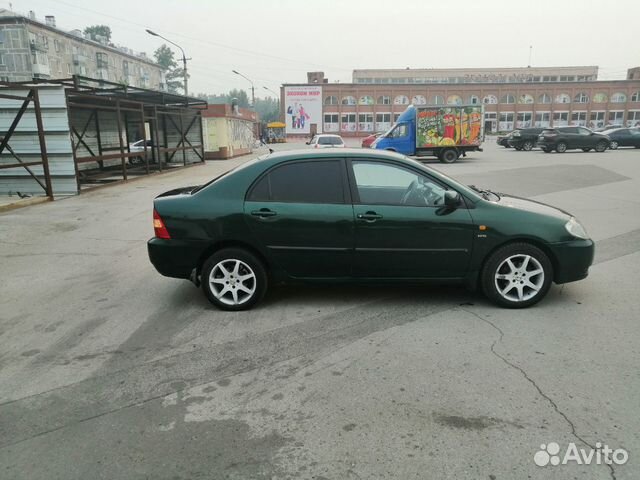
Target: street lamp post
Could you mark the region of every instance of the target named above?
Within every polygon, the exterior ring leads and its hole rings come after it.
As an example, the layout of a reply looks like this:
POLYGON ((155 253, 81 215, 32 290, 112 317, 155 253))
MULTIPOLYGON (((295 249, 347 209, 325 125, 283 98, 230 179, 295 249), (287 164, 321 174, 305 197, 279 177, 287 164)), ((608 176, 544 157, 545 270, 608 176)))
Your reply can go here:
POLYGON ((179 48, 182 54, 183 67, 184 87, 184 95, 188 97, 188 86, 187 63, 187 59, 184 51, 182 47, 168 39, 157 33, 149 29, 145 31, 151 35, 156 36, 179 48))
POLYGON ((249 81, 251 85, 252 101, 252 106, 255 111, 255 89, 253 81, 241 73, 235 70, 232 70, 233 73, 238 75, 244 78, 248 81, 249 81))

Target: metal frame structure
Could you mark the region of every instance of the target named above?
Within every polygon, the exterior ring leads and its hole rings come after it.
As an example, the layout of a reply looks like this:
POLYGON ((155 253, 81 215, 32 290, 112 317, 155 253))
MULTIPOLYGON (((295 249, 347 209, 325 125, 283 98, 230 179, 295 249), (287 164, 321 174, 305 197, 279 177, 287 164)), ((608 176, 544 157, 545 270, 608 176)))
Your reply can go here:
MULTIPOLYGON (((120 180, 128 181, 131 169, 137 174, 142 173, 139 168, 132 168, 128 163, 135 158, 144 157, 143 174, 149 174, 153 170, 161 171, 174 166, 204 162, 204 143, 201 118, 201 111, 207 107, 207 102, 201 99, 141 88, 80 76, 74 76, 70 78, 55 80, 36 79, 32 81, 7 83, 1 81, 0 86, 29 89, 29 102, 26 98, 23 107, 14 120, 16 125, 30 101, 34 101, 42 154, 42 162, 45 172, 45 186, 37 179, 51 197, 52 193, 37 90, 39 85, 60 85, 64 87, 78 193, 82 190, 83 184, 92 183, 106 183, 120 180), (132 122, 140 127, 145 138, 148 126, 152 146, 148 148, 145 140, 144 153, 130 151, 129 136, 132 122), (104 142, 105 129, 101 125, 107 116, 117 124, 117 145, 110 146, 104 142), (74 123, 75 113, 89 111, 87 119, 79 125, 74 123), (114 166, 105 165, 118 159, 118 179, 114 179, 114 166), (93 148, 88 144, 87 137, 90 130, 95 137, 93 148), (175 155, 181 152, 182 162, 176 162, 175 155), (192 152, 197 160, 189 163, 188 156, 194 158, 192 152), (175 145, 169 145, 169 141, 176 141, 175 145), (92 163, 98 168, 90 168, 92 163), (151 154, 151 167, 148 149, 151 154)), ((5 149, 5 145, 13 132, 9 130, 2 141, 0 153, 5 149)), ((22 163, 9 166, 3 164, 0 168, 23 166, 27 169, 33 162, 28 164, 17 159, 22 163)), ((16 98, 6 95, 0 95, 0 98, 16 98)))
POLYGON ((0 163, 0 169, 24 168, 30 175, 43 189, 47 197, 52 200, 53 194, 46 144, 44 134, 39 97, 37 88, 30 88, 25 97, 0 93, 0 99, 16 100, 23 101, 10 126, 0 141, 0 156, 7 150, 12 157, 16 159, 18 163, 0 163), (40 161, 35 161, 25 162, 20 157, 10 146, 9 142, 31 102, 33 102, 38 132, 39 144, 41 157, 40 161), (44 182, 40 180, 30 166, 42 165, 43 170, 44 182))

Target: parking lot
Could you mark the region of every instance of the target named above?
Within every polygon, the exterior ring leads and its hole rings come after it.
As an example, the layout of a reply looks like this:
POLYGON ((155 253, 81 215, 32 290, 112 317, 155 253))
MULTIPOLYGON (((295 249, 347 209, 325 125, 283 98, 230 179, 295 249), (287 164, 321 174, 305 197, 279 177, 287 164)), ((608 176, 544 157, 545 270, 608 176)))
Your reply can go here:
POLYGON ((638 478, 640 445, 639 309, 640 259, 640 150, 551 153, 506 150, 488 138, 484 149, 447 166, 434 160, 428 164, 467 183, 531 198, 563 208, 580 219, 596 242, 596 261, 587 280, 552 288, 546 299, 528 310, 508 310, 495 307, 480 294, 456 287, 282 287, 273 289, 255 310, 237 313, 217 311, 191 283, 159 276, 147 259, 146 242, 152 234, 151 199, 170 188, 201 183, 251 157, 213 162, 89 192, 79 196, 0 214, 1 273, 0 316, 0 478, 13 479, 333 479, 627 479, 638 478), (629 451, 626 465, 535 465, 534 454, 549 442, 589 449, 598 443, 629 451))

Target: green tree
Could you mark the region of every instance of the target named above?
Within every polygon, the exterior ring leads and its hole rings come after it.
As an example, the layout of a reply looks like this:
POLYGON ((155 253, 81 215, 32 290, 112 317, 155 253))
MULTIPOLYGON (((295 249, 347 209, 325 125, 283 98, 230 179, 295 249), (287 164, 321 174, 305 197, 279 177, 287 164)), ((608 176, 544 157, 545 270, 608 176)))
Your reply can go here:
POLYGON ((94 26, 89 26, 84 29, 84 34, 89 34, 93 40, 96 40, 96 36, 102 36, 106 38, 107 42, 110 42, 112 33, 110 27, 106 25, 92 25, 94 26))
POLYGON ((167 86, 167 90, 171 93, 179 93, 180 90, 184 91, 184 69, 179 67, 177 62, 175 59, 175 54, 166 44, 162 44, 154 53, 154 57, 157 62, 165 72, 165 77, 167 86))

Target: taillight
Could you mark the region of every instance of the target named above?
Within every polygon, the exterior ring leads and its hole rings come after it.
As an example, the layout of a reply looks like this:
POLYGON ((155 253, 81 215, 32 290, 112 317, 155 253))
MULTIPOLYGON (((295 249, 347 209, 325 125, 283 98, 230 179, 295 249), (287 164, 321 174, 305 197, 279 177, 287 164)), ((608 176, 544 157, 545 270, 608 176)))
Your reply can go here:
POLYGON ((157 238, 167 239, 171 238, 167 229, 166 228, 162 219, 156 210, 154 208, 153 213, 153 222, 155 234, 157 238))

